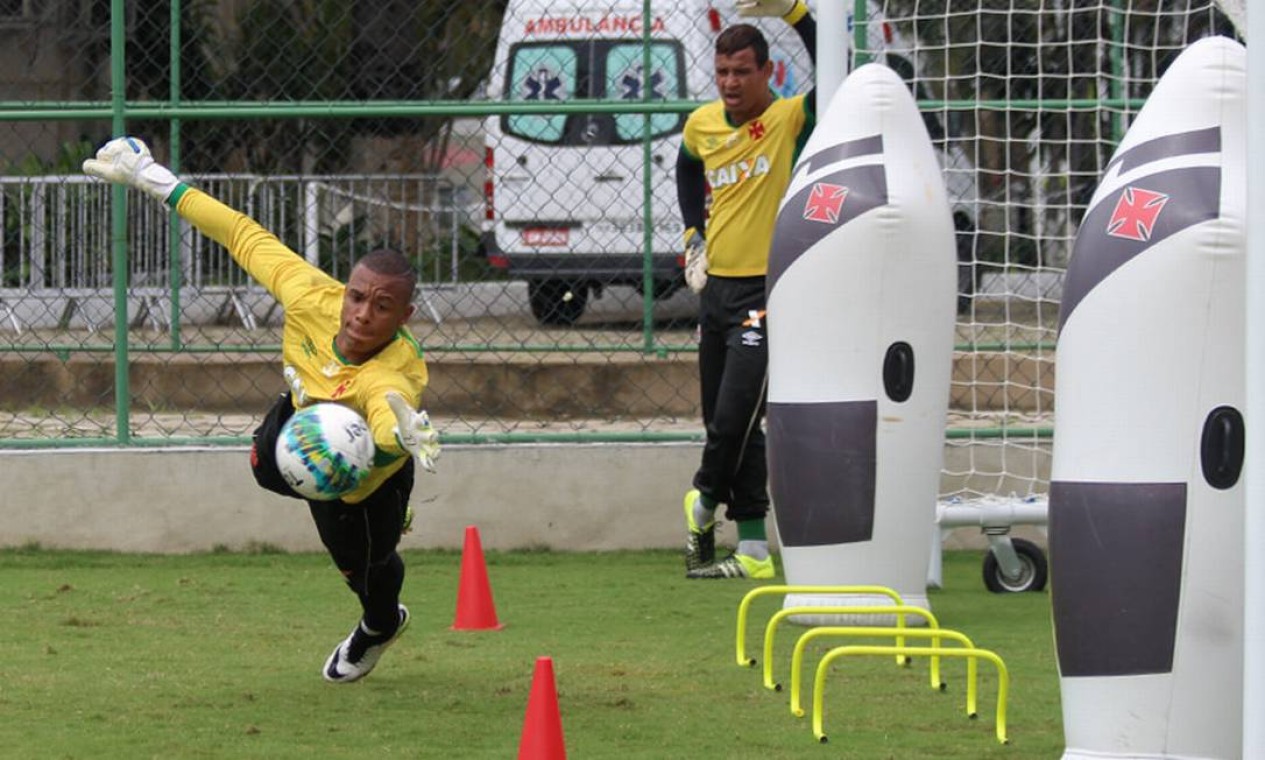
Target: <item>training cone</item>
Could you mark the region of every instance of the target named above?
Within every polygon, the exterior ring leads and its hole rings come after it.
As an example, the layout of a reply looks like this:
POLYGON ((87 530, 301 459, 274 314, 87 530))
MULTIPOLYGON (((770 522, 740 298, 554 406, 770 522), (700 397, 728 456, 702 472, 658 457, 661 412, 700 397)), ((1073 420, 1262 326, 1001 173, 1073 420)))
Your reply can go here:
POLYGON ((554 676, 552 658, 545 656, 537 658, 518 754, 518 760, 565 760, 566 754, 554 676))
POLYGON ((475 526, 467 526, 465 534, 460 581, 455 614, 452 630, 497 630, 501 628, 495 609, 478 531, 475 526))

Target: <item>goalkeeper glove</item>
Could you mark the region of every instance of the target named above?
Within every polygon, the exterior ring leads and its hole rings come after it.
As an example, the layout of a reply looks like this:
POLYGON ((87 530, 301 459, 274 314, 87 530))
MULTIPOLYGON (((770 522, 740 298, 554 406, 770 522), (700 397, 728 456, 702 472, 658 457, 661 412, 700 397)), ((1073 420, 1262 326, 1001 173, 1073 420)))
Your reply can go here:
POLYGON ((149 149, 143 141, 133 137, 120 137, 111 140, 99 149, 95 157, 84 161, 82 167, 86 174, 111 182, 128 185, 146 193, 164 203, 180 182, 169 169, 154 160, 149 149))
POLYGON ((706 284, 708 267, 705 239, 696 229, 692 227, 685 232, 685 281, 693 293, 700 293, 706 284))
POLYGON ((392 391, 386 394, 386 399, 397 421, 395 432, 397 440, 404 449, 417 458, 419 464, 429 472, 435 473, 435 463, 440 455, 439 435, 430 424, 428 415, 424 410, 414 411, 400 393, 392 391))
POLYGON ((807 13, 807 8, 802 0, 738 0, 735 4, 738 15, 746 17, 781 17, 789 23, 795 23, 807 13))
POLYGON ((296 408, 306 406, 309 399, 303 380, 299 375, 295 367, 288 365, 284 368, 283 374, 291 390, 292 399, 296 408))

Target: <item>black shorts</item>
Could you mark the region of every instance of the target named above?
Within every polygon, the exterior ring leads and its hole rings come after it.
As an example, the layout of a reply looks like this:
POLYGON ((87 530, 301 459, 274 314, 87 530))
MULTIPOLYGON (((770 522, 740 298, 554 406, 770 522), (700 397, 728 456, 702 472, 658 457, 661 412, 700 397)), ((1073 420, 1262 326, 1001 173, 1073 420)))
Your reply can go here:
POLYGON ((280 472, 275 458, 276 442, 282 427, 295 411, 288 391, 281 395, 268 412, 262 422, 254 432, 250 458, 250 463, 255 480, 263 488, 288 497, 307 500, 290 487, 280 472))

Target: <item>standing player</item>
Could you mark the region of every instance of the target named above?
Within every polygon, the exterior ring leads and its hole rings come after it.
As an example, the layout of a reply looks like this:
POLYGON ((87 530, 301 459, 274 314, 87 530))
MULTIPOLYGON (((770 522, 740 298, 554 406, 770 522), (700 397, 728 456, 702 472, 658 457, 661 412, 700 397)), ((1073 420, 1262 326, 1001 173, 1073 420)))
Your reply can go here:
POLYGON ((321 539, 361 606, 362 617, 349 636, 333 650, 321 671, 327 681, 349 683, 366 676, 410 621, 408 609, 399 602, 405 567, 395 548, 412 515, 408 504, 414 481, 414 457, 430 472, 439 453, 438 439, 425 412, 415 412, 428 379, 421 349, 405 325, 415 309, 411 303, 417 277, 403 254, 384 249, 365 254, 352 269, 346 286, 314 267, 253 220, 178 180, 168 169, 154 161, 147 146, 135 137, 112 139, 82 166, 88 175, 134 187, 171 206, 200 231, 226 247, 236 262, 283 304, 285 312, 282 355, 291 391, 281 396, 256 432, 250 459, 257 481, 266 488, 297 498, 278 473, 273 452, 278 431, 296 408, 319 402, 336 402, 354 409, 369 422, 376 448, 374 466, 364 483, 338 501, 307 502, 321 539))
MULTIPOLYGON (((789 182, 796 157, 812 129, 816 93, 780 99, 768 86, 773 70, 766 39, 756 27, 742 23, 725 29, 715 41, 715 76, 720 98, 695 110, 687 119, 676 167, 679 203, 685 224, 686 278, 690 288, 701 295, 699 360, 702 407, 706 438, 700 465, 683 503, 687 530, 686 568, 688 578, 773 578, 775 571, 764 526, 769 504, 764 434, 761 427, 764 410, 768 360, 765 317, 765 275, 778 206, 789 182), (737 523, 739 541, 736 552, 718 562, 715 558, 714 538, 717 506, 728 504, 726 516, 737 523), (705 216, 705 195, 711 186, 710 216, 705 216)), ((779 16, 795 29, 815 63, 815 23, 803 0, 738 0, 738 13, 745 16, 779 16)))

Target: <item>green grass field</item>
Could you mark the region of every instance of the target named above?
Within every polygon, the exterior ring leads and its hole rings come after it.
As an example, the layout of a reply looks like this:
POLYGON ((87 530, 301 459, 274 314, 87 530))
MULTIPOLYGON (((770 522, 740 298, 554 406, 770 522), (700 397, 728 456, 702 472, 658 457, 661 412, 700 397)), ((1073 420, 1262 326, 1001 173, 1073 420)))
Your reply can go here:
MULTIPOLYGON (((792 717, 787 694, 763 689, 759 669, 739 668, 734 656, 736 610, 749 581, 686 582, 678 554, 664 551, 598 554, 487 552, 486 563, 502 631, 451 632, 461 561, 459 552, 408 552, 404 600, 414 614, 413 624, 370 677, 354 685, 330 685, 318 675, 324 658, 357 620, 356 602, 324 555, 263 553, 162 556, 22 550, 0 551, 0 755, 17 758, 404 757, 439 758, 508 758, 517 753, 536 657, 552 656, 568 756, 586 758, 1058 758, 1064 746, 1047 594, 991 595, 979 580, 979 553, 947 553, 943 589, 931 591, 931 604, 943 627, 958 629, 1004 658, 1011 672, 1008 746, 998 745, 993 732, 997 685, 991 664, 980 662, 979 719, 965 718, 965 661, 945 660, 946 692, 930 689, 925 658, 899 669, 889 658, 841 661, 831 671, 824 713, 829 744, 815 742, 809 717, 792 717)), ((768 615, 780 607, 780 597, 755 602, 747 635, 749 652, 758 656, 768 615)), ((789 679, 790 650, 802 628, 782 627, 774 660, 779 680, 789 679)), ((804 704, 811 707, 811 672, 828 644, 814 644, 806 661, 804 704)))

